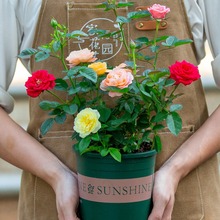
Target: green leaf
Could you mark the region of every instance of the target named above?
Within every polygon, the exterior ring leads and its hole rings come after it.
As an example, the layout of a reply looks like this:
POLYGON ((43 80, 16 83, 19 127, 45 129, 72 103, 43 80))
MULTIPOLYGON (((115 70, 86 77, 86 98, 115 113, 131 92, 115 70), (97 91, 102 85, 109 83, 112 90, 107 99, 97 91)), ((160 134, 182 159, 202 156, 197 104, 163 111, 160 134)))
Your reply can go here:
POLYGON ((54 109, 60 105, 60 103, 54 101, 50 101, 44 100, 45 101, 41 101, 39 104, 40 108, 46 111, 53 109, 54 109))
POLYGON ((79 73, 79 70, 83 67, 81 66, 77 66, 72 68, 67 72, 67 76, 70 77, 72 77, 78 73, 79 73))
POLYGON ((130 21, 131 20, 127 18, 122 16, 117 16, 116 21, 118 23, 129 23, 130 21))
POLYGON ((135 42, 137 43, 146 44, 147 45, 149 41, 150 40, 146 37, 140 37, 136 39, 135 42))
POLYGON ((180 104, 174 104, 170 106, 170 111, 172 112, 177 111, 182 109, 182 105, 180 104))
POLYGON ((68 114, 73 115, 77 112, 78 108, 79 107, 75 104, 70 104, 72 105, 65 105, 63 106, 63 110, 68 114))
POLYGON ((39 51, 41 52, 37 52, 35 56, 35 61, 38 62, 45 60, 50 57, 50 54, 43 51, 39 51))
POLYGON ((165 85, 167 87, 171 86, 175 84, 175 80, 174 80, 170 78, 166 80, 165 85))
POLYGON ((182 120, 178 113, 174 112, 171 112, 167 117, 166 122, 169 129, 172 134, 177 135, 178 135, 182 128, 182 120))
POLYGON ((126 113, 123 115, 118 119, 112 120, 110 122, 112 127, 113 126, 119 126, 119 125, 129 121, 130 117, 131 119, 131 114, 126 113))
POLYGON ((102 157, 104 157, 108 155, 109 151, 107 148, 105 148, 101 150, 100 153, 102 157))
POLYGON ((164 126, 162 124, 158 124, 154 126, 152 130, 157 131, 158 131, 164 128, 164 126))
POLYGON ((133 113, 135 106, 133 102, 131 101, 133 100, 128 100, 124 105, 125 110, 131 114, 133 113))
POLYGON ((162 148, 162 145, 160 137, 157 135, 155 135, 153 141, 155 149, 157 152, 161 152, 162 148))
POLYGON ((154 45, 150 47, 152 53, 154 53, 158 52, 159 48, 159 46, 158 45, 154 46, 154 45))
POLYGON ((168 47, 174 47, 186 44, 188 44, 194 42, 190 39, 186 39, 180 40, 176 37, 174 36, 169 36, 166 40, 166 42, 162 42, 162 45, 168 47))
POLYGON ((153 122, 157 123, 161 122, 167 118, 168 113, 164 111, 162 112, 160 112, 155 115, 152 119, 151 122, 153 122))
POLYGON ((67 33, 67 37, 73 38, 77 38, 81 36, 86 37, 89 35, 84 32, 79 30, 76 30, 72 32, 68 34, 67 33))
POLYGON ((105 89, 108 91, 122 93, 127 93, 129 90, 129 88, 127 88, 121 89, 117 87, 110 86, 105 89))
POLYGON ((89 136, 86 137, 81 139, 79 143, 79 152, 82 154, 89 146, 91 141, 91 137, 89 136))
POLYGON ((97 74, 93 69, 86 67, 82 67, 79 71, 81 75, 94 83, 98 82, 97 81, 97 74))
POLYGON ((142 94, 148 97, 151 98, 150 92, 149 94, 145 89, 145 87, 142 83, 140 86, 140 89, 141 93, 144 93, 142 94))
POLYGON ((128 19, 132 20, 130 19, 136 19, 148 17, 152 14, 149 13, 149 11, 145 10, 141 11, 137 11, 129 12, 127 15, 128 19))
POLYGON ((66 91, 68 87, 68 85, 66 81, 60 78, 58 78, 55 80, 56 84, 55 89, 61 91, 66 91))
POLYGON ((56 53, 61 47, 61 42, 59 41, 55 41, 53 44, 53 49, 56 53))
POLYGON ((97 109, 100 114, 100 120, 99 118, 100 121, 105 123, 109 118, 111 114, 111 109, 109 108, 102 107, 98 107, 97 109))
POLYGON ((109 152, 110 154, 116 161, 121 162, 121 154, 119 150, 120 149, 114 148, 109 148, 109 152))
POLYGON ((132 2, 120 2, 117 4, 117 8, 119 8, 130 7, 134 5, 134 3, 132 2))
POLYGON ((54 119, 57 124, 63 124, 65 122, 66 118, 66 114, 64 113, 57 115, 54 119))
POLYGON ((54 123, 54 119, 53 118, 49 118, 45 120, 42 124, 40 128, 40 131, 42 135, 44 135, 50 130, 54 123))
POLYGON ((37 53, 39 51, 37 50, 32 48, 28 48, 24 50, 18 55, 18 57, 24 59, 22 58, 26 58, 37 53))
POLYGON ((76 88, 70 87, 69 92, 68 90, 68 95, 73 95, 79 92, 80 92, 81 88, 79 87, 76 88))
POLYGON ((98 133, 94 133, 96 134, 92 134, 91 139, 95 141, 100 141, 100 138, 98 133))
POLYGON ((163 71, 152 71, 149 73, 149 77, 155 82, 156 82, 161 78, 167 75, 169 75, 169 74, 168 70, 167 72, 163 71))

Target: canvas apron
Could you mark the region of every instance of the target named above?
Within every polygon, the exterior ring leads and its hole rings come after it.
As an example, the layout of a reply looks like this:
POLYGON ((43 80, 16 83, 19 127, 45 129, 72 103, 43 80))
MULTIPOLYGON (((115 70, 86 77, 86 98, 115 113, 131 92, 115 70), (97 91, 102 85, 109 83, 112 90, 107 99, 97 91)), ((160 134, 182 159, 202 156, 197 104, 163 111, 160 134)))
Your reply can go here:
MULTIPOLYGON (((217 204, 220 204, 219 180, 217 166, 217 158, 216 155, 191 173, 180 183, 176 195, 176 200, 172 220, 198 220, 202 219, 211 220, 215 220, 220 219, 220 210, 217 204)), ((69 2, 65 0, 43 0, 42 6, 34 43, 34 47, 41 45, 50 41, 50 34, 52 30, 50 26, 50 20, 54 17, 60 23, 66 24, 70 30, 80 29, 85 32, 94 27, 112 30, 114 29, 114 16, 110 13, 104 13, 102 9, 98 9, 94 6, 104 0, 77 0, 69 2)), ((203 91, 200 80, 192 85, 186 87, 182 86, 179 87, 179 91, 185 94, 176 101, 183 104, 183 109, 181 113, 183 120, 183 129, 178 137, 173 136, 165 129, 161 134, 163 145, 163 149, 157 158, 157 170, 165 160, 202 124, 207 117, 207 110, 203 91)), ((69 167, 76 172, 75 157, 72 148, 72 143, 71 138, 73 123, 73 118, 67 119, 68 123, 58 126, 54 126, 52 130, 44 137, 40 136, 39 128, 42 122, 48 115, 38 107, 39 100, 46 99, 50 99, 46 93, 37 98, 30 100, 30 123, 28 128, 28 132, 52 152, 69 167)), ((39 178, 27 172, 23 172, 19 204, 19 212, 20 220, 57 220, 57 215, 54 192, 46 183, 39 178)), ((160 35, 172 35, 176 36, 180 39, 187 38, 191 38, 191 33, 189 29, 183 3, 183 0, 135 0, 135 5, 132 10, 139 6, 149 6, 155 3, 163 4, 171 8, 167 21, 168 23, 167 28, 159 32, 160 35)), ((124 61, 123 56, 124 51, 121 48, 121 42, 117 39, 101 41, 93 36, 86 38, 82 41, 69 41, 68 48, 66 52, 66 57, 71 50, 76 50, 87 47, 97 52, 99 58, 106 60, 112 64, 117 65, 124 61)), ((193 44, 179 47, 171 51, 165 53, 159 61, 160 67, 166 67, 177 60, 181 61, 184 59, 196 64, 196 61, 193 44)), ((49 59, 43 62, 37 63, 31 62, 32 71, 39 69, 46 69, 57 76, 61 73, 61 65, 54 59, 49 59)), ((149 31, 137 30, 142 28, 144 19, 141 19, 139 24, 134 22, 127 28, 126 33, 131 39, 144 35, 151 38, 153 33, 149 31)), ((122 9, 119 14, 125 15, 126 10, 122 9)))

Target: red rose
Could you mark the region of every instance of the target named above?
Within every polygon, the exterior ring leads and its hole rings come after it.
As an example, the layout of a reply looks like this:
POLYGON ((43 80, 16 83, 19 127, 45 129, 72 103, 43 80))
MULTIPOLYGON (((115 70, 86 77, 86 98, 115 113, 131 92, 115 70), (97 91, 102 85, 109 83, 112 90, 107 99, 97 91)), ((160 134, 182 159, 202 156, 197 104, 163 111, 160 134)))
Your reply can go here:
POLYGON ((44 90, 49 90, 54 88, 55 84, 55 78, 53 74, 49 74, 48 71, 44 70, 39 70, 35 72, 33 72, 31 77, 28 77, 28 79, 25 84, 27 93, 29 96, 34 98, 39 96, 44 90))
POLYGON ((184 60, 185 61, 179 62, 177 62, 169 67, 170 73, 170 78, 171 78, 177 82, 175 84, 177 85, 181 83, 185 85, 189 85, 190 84, 194 81, 198 80, 201 77, 199 73, 198 67, 184 60))

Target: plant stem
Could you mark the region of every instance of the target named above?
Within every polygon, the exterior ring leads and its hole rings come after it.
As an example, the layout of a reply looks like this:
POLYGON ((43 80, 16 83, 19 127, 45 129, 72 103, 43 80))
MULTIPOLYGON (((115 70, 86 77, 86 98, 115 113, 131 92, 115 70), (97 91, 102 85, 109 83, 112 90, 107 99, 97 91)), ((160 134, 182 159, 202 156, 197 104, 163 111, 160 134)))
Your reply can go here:
MULTIPOLYGON (((159 30, 160 20, 156 20, 156 29, 154 39, 154 43, 155 49, 157 45, 156 39, 157 41, 158 32, 159 30)), ((160 50, 156 49, 155 55, 153 67, 154 67, 154 70, 156 70, 156 66, 158 57, 159 51, 160 50)))
POLYGON ((53 92, 49 90, 46 90, 47 92, 56 98, 60 101, 65 104, 66 102, 58 96, 53 92))
POLYGON ((132 47, 131 51, 132 50, 133 67, 133 73, 135 77, 137 73, 137 68, 136 59, 136 55, 135 50, 136 52, 135 48, 132 47))

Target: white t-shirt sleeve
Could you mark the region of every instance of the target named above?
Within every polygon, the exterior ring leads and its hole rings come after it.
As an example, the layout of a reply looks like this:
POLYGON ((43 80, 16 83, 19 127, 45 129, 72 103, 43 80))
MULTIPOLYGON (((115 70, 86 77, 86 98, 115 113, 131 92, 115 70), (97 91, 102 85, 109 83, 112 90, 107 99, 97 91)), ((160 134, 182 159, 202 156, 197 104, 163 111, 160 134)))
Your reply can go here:
POLYGON ((220 6, 220 0, 205 1, 207 0, 184 0, 185 5, 190 24, 194 42, 197 52, 197 58, 199 62, 204 58, 205 54, 204 43, 207 39, 214 59, 212 62, 212 66, 214 78, 216 83, 216 85, 220 87, 220 40, 219 42, 220 36, 220 30, 219 26, 220 20, 219 14, 220 6))
POLYGON ((21 50, 27 47, 31 47, 33 41, 34 35, 35 30, 41 4, 41 0, 24 0, 20 1, 8 0, 0 1, 0 30, 2 30, 0 37, 0 93, 0 106, 2 107, 9 113, 13 110, 14 102, 13 98, 11 96, 7 91, 10 84, 13 78, 16 66, 17 56, 21 50))
POLYGON ((211 64, 212 64, 213 74, 215 81, 216 85, 220 88, 220 30, 219 26, 220 20, 219 14, 220 8, 220 1, 218 0, 206 1, 202 1, 200 0, 200 6, 203 12, 204 18, 204 24, 206 36, 214 59, 211 64))

